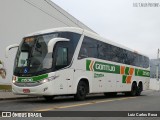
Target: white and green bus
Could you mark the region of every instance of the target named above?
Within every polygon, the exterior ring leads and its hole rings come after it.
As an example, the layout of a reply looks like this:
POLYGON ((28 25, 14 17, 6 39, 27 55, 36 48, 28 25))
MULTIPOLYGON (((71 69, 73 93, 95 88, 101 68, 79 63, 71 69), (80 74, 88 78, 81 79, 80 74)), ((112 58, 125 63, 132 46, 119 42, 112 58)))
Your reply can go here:
POLYGON ((103 93, 107 96, 111 95, 115 95, 120 92, 125 94, 134 96, 136 95, 140 95, 143 90, 147 90, 149 87, 150 72, 149 65, 149 58, 144 55, 138 53, 128 48, 103 38, 96 34, 79 28, 67 27, 62 28, 56 28, 38 32, 25 36, 19 46, 16 44, 6 47, 6 54, 11 48, 18 47, 17 54, 15 59, 12 83, 12 87, 13 93, 17 94, 28 95, 42 95, 47 100, 51 100, 54 96, 65 95, 74 95, 76 100, 84 100, 87 94, 94 93, 103 93))

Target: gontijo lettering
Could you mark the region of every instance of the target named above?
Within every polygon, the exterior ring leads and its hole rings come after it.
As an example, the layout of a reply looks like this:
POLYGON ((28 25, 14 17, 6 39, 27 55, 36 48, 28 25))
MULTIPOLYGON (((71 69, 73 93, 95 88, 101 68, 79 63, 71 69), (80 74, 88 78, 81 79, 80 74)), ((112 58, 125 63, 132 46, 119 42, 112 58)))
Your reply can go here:
POLYGON ((100 62, 88 60, 86 60, 86 70, 88 71, 103 72, 111 73, 120 74, 120 66, 112 64, 111 64, 100 62))
POLYGON ((97 63, 95 66, 97 70, 102 70, 109 71, 113 71, 111 72, 115 71, 115 66, 106 65, 100 64, 97 63))

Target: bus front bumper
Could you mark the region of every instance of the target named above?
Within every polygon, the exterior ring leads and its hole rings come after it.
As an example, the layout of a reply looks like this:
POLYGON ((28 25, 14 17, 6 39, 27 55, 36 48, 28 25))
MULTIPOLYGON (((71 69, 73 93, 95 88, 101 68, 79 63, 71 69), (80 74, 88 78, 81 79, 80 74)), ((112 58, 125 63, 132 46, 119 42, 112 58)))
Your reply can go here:
POLYGON ((21 95, 53 95, 53 87, 51 83, 49 82, 45 83, 42 84, 37 86, 29 87, 22 86, 20 87, 21 86, 17 86, 13 84, 12 85, 12 91, 14 94, 21 95))

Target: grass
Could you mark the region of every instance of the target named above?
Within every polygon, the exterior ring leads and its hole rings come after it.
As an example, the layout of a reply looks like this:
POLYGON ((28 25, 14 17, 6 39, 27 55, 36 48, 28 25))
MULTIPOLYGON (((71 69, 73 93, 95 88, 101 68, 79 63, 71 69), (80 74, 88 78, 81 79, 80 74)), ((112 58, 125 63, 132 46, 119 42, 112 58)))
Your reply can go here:
POLYGON ((0 90, 7 91, 11 91, 12 90, 12 86, 10 85, 0 85, 0 90))

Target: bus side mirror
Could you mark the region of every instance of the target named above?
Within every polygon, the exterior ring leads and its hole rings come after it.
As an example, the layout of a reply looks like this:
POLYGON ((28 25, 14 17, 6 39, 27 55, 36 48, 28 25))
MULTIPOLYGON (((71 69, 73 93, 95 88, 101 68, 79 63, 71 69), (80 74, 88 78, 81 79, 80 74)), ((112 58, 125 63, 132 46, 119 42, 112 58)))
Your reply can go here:
POLYGON ((13 48, 19 47, 19 45, 17 44, 13 44, 8 46, 7 45, 5 53, 5 57, 8 58, 8 54, 9 50, 11 50, 13 48))
POLYGON ((48 53, 52 53, 53 51, 53 49, 56 43, 62 41, 62 42, 65 41, 63 42, 67 41, 67 42, 71 40, 64 38, 54 38, 50 40, 48 44, 48 53))

